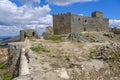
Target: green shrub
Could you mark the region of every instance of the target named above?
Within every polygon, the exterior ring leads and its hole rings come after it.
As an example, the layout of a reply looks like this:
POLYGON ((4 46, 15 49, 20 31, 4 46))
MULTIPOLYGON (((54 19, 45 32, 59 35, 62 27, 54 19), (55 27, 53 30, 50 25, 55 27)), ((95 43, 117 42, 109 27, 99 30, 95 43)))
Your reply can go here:
POLYGON ((68 61, 70 61, 70 57, 68 56, 66 56, 65 60, 68 61))
POLYGON ((89 54, 89 58, 91 59, 95 59, 96 58, 95 53, 96 55, 95 51, 91 50, 89 54))
POLYGON ((35 57, 36 60, 39 58, 35 57))
POLYGON ((91 43, 95 42, 95 40, 91 38, 90 40, 90 44, 91 43))
POLYGON ((31 50, 37 52, 41 52, 39 51, 46 52, 50 52, 50 51, 46 49, 42 46, 38 46, 36 47, 31 47, 31 50))

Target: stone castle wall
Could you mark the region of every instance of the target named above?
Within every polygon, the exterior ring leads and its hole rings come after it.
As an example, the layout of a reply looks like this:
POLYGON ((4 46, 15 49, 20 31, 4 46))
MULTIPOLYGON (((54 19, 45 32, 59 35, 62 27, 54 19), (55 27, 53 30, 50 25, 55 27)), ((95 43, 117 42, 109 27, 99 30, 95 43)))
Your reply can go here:
POLYGON ((70 23, 71 25, 71 13, 66 13, 68 14, 63 14, 53 15, 53 28, 54 34, 64 34, 72 32, 71 31, 70 25, 71 27, 70 23))
POLYGON ((108 25, 109 23, 108 24, 108 19, 100 18, 98 18, 94 17, 96 18, 90 17, 86 17, 82 16, 72 15, 71 24, 71 32, 75 32, 86 31, 109 31, 108 25))
POLYGON ((53 15, 53 28, 54 34, 64 34, 72 32, 76 32, 87 31, 109 31, 109 26, 108 28, 109 24, 109 19, 105 18, 102 17, 102 13, 100 12, 93 12, 92 15, 92 17, 83 16, 75 15, 74 15, 70 13, 65 14, 53 15))
POLYGON ((120 34, 120 28, 112 28, 111 31, 112 32, 115 34, 120 34))
POLYGON ((38 34, 36 30, 30 29, 28 30, 21 30, 20 33, 20 41, 24 41, 26 37, 30 39, 31 38, 38 38, 38 34))
POLYGON ((11 72, 12 78, 19 76, 19 72, 20 60, 21 56, 20 58, 21 54, 21 49, 23 46, 23 42, 12 42, 14 43, 9 43, 8 46, 8 60, 9 66, 8 64, 9 70, 10 74, 11 72))
POLYGON ((50 26, 46 27, 46 28, 45 32, 51 34, 53 34, 53 27, 50 26))

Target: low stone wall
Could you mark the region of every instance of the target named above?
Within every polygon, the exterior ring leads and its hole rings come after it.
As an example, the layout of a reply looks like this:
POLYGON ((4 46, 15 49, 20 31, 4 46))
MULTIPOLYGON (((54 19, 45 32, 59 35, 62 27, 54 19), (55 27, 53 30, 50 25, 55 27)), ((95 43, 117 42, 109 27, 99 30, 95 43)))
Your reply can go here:
POLYGON ((9 69, 10 73, 14 76, 12 76, 13 78, 19 75, 19 71, 20 61, 21 56, 20 58, 21 54, 21 48, 24 46, 22 44, 24 43, 19 42, 21 43, 9 43, 8 46, 8 59, 9 65, 9 69))
POLYGON ((29 39, 26 38, 24 42, 17 42, 9 43, 8 46, 8 58, 9 66, 9 70, 12 75, 12 78, 14 78, 20 75, 20 76, 23 75, 29 74, 29 72, 27 60, 24 54, 25 54, 25 50, 27 47, 28 49, 30 45, 29 44, 29 39))

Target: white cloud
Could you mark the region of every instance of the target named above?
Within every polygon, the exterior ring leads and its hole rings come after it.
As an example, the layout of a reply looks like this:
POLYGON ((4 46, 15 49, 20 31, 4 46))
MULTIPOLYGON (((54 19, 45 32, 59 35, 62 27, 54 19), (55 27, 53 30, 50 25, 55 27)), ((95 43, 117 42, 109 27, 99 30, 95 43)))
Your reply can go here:
POLYGON ((39 4, 41 0, 20 0, 23 4, 30 5, 30 6, 35 3, 38 3, 39 4))
POLYGON ((84 16, 84 14, 77 14, 80 16, 84 16))
POLYGON ((117 19, 111 20, 113 19, 109 20, 109 23, 110 27, 114 28, 117 27, 115 28, 120 28, 120 20, 115 20, 117 19))
POLYGON ((21 2, 25 3, 29 2, 27 3, 32 2, 32 3, 35 2, 40 3, 40 0, 20 0, 21 2))
MULTIPOLYGON (((33 7, 24 2, 24 5, 19 7, 14 3, 10 2, 12 1, 6 0, 0 0, 0 36, 7 35, 17 35, 19 32, 19 30, 24 29, 38 29, 42 27, 43 28, 44 28, 49 25, 52 25, 52 17, 49 13, 51 9, 50 9, 49 5, 44 5, 42 8, 41 6, 33 7)), ((32 2, 30 3, 36 2, 40 2, 40 0, 29 0, 32 2)), ((26 0, 21 0, 24 1, 28 1, 26 0)))
MULTIPOLYGON (((32 5, 28 5, 30 4, 39 3, 40 3, 40 0, 30 0, 30 3, 28 4, 29 3, 25 2, 29 0, 20 0, 22 1, 24 5, 19 7, 14 3, 13 3, 9 0, 0 0, 0 36, 19 35, 17 34, 19 34, 19 30, 26 29, 36 29, 40 32, 43 31, 46 26, 51 25, 52 25, 52 15, 49 14, 50 10, 51 10, 49 6, 50 5, 45 5, 42 7, 40 6, 32 7, 32 5)), ((71 4, 77 2, 81 2, 81 1, 85 2, 90 1, 96 1, 94 0, 46 0, 49 2, 55 4, 64 5, 71 4)), ((120 29, 120 20, 109 20, 110 26, 113 27, 119 27, 120 29)))
POLYGON ((49 3, 51 3, 56 5, 63 6, 75 3, 80 2, 86 2, 99 1, 97 0, 45 0, 49 3))

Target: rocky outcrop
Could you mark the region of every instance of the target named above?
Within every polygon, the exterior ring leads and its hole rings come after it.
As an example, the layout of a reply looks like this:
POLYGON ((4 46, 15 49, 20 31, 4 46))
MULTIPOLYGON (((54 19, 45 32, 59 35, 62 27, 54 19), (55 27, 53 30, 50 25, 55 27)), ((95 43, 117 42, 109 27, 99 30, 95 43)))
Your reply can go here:
POLYGON ((71 64, 69 68, 65 68, 65 67, 54 69, 47 71, 40 72, 38 71, 39 72, 34 72, 30 74, 24 76, 20 76, 12 80, 119 80, 120 78, 116 77, 114 77, 110 76, 110 74, 109 69, 107 64, 101 61, 97 60, 93 60, 91 61, 85 61, 78 63, 71 64))
POLYGON ((110 69, 110 73, 113 77, 114 76, 120 77, 120 44, 116 42, 110 41, 108 45, 95 46, 97 47, 92 51, 90 52, 90 56, 91 58, 101 60, 107 63, 108 63, 110 69))
POLYGON ((68 37, 68 41, 69 40, 80 42, 101 42, 102 40, 100 37, 93 35, 88 32, 87 34, 87 32, 83 33, 72 32, 74 33, 70 33, 68 37))

